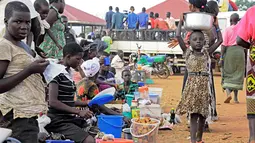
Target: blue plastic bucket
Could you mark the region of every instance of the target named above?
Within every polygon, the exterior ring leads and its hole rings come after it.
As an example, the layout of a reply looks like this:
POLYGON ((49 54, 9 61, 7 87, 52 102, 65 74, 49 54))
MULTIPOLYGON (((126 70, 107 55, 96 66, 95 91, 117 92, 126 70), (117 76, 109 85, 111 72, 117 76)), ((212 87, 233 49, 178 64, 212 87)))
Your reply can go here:
POLYGON ((46 140, 46 143, 74 143, 74 141, 70 141, 58 140, 46 140))
POLYGON ((98 117, 97 115, 98 121, 98 127, 100 130, 100 132, 103 132, 107 134, 111 134, 114 135, 115 138, 121 138, 123 123, 123 116, 115 115, 99 115, 98 117))

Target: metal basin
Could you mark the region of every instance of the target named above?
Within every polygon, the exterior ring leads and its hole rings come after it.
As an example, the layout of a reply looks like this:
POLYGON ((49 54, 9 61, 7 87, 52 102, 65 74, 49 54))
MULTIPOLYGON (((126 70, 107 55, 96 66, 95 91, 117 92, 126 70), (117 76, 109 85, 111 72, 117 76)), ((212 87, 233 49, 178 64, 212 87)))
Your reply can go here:
POLYGON ((188 13, 184 13, 184 28, 189 31, 195 30, 199 30, 206 31, 211 29, 213 25, 214 20, 214 16, 212 14, 199 12, 190 12, 188 13))

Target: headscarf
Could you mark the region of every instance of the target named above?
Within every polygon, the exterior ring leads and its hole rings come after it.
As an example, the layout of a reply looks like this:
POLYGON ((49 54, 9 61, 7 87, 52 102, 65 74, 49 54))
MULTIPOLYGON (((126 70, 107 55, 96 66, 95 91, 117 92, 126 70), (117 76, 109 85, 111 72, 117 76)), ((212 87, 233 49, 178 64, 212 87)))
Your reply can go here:
POLYGON ((93 58, 92 60, 88 60, 84 62, 81 66, 82 69, 86 77, 93 77, 99 72, 100 68, 99 59, 97 58, 93 58))

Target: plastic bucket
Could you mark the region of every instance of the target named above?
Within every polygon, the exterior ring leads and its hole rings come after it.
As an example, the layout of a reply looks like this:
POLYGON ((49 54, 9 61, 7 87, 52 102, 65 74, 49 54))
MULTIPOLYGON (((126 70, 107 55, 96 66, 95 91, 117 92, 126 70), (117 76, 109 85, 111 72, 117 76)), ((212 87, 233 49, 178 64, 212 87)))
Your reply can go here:
POLYGON ((149 90, 149 94, 151 94, 151 93, 159 95, 160 99, 161 97, 163 92, 163 88, 150 87, 148 88, 149 90))
POLYGON ((159 95, 154 93, 149 93, 150 100, 151 100, 153 104, 159 104, 159 95))
POLYGON ((135 120, 137 119, 132 119, 132 124, 130 130, 133 137, 134 142, 137 143, 145 143, 143 142, 150 143, 156 143, 157 141, 158 130, 160 122, 161 121, 151 118, 152 121, 154 121, 156 122, 152 124, 138 123, 135 120))
POLYGON ((134 95, 127 94, 126 96, 125 94, 127 104, 131 107, 132 101, 134 99, 134 95))
POLYGON ((107 134, 111 134, 114 135, 115 138, 121 138, 122 128, 124 126, 123 123, 123 116, 113 115, 99 115, 98 117, 97 115, 98 121, 98 128, 99 128, 101 132, 103 132, 107 134))
POLYGON ((134 92, 135 101, 136 99, 137 101, 140 97, 140 93, 138 92, 134 92))
POLYGON ((132 139, 132 135, 130 131, 130 128, 126 128, 121 131, 124 133, 124 139, 132 139))

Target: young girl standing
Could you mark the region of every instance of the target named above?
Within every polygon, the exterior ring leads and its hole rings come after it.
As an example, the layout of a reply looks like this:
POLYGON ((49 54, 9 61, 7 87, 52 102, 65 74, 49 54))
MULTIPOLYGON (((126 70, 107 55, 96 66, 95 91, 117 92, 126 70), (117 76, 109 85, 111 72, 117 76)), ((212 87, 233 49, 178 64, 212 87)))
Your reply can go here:
POLYGON ((181 16, 177 31, 176 36, 181 48, 185 54, 186 64, 188 75, 186 85, 184 88, 182 98, 177 108, 177 114, 182 115, 186 113, 190 114, 191 134, 191 142, 194 143, 198 142, 198 143, 202 142, 203 129, 204 127, 206 118, 209 114, 210 95, 209 93, 210 87, 208 86, 210 69, 209 65, 210 59, 209 55, 213 53, 220 45, 222 42, 222 36, 218 24, 217 18, 214 25, 217 29, 217 42, 207 49, 205 46, 206 44, 205 37, 202 31, 195 31, 191 32, 191 34, 189 38, 189 42, 190 48, 186 47, 185 43, 181 36, 181 29, 183 22, 183 16, 181 16))

